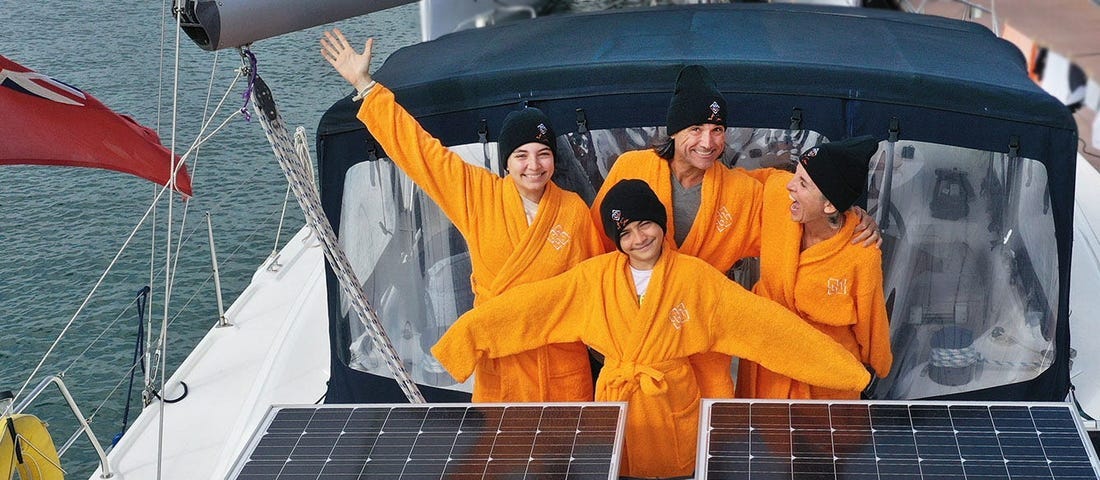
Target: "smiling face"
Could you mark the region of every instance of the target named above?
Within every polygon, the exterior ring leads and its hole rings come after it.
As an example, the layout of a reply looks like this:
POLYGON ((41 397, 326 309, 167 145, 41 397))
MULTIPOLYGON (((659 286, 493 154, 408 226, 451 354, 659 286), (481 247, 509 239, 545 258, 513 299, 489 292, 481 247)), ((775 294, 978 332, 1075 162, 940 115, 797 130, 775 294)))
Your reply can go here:
POLYGON ((837 212, 836 208, 827 200, 808 174, 800 162, 796 168, 796 172, 786 187, 789 193, 789 197, 792 201, 790 212, 793 221, 804 224, 820 220, 825 220, 829 216, 837 212))
POLYGON ((639 270, 652 270, 660 256, 662 251, 664 233, 660 225, 653 221, 644 220, 631 222, 621 231, 619 238, 619 245, 621 250, 628 255, 631 266, 639 270))
POLYGON ((707 170, 716 162, 723 152, 725 144, 725 127, 717 124, 700 124, 691 126, 677 132, 671 136, 675 144, 675 151, 672 161, 674 165, 678 164, 699 170, 707 170))
POLYGON ((512 178, 520 193, 528 200, 538 202, 541 198, 547 184, 550 180, 555 170, 553 151, 546 145, 536 142, 531 142, 522 145, 514 150, 509 156, 507 160, 508 175, 512 178))

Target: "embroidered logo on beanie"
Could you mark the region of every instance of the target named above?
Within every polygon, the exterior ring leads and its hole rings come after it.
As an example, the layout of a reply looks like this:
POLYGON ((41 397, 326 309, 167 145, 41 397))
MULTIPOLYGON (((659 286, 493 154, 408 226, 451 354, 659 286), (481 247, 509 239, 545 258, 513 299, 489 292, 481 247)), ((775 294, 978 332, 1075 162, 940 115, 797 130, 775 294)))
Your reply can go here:
POLYGON ((628 224, 637 221, 651 221, 659 225, 662 231, 666 231, 667 216, 665 208, 647 183, 638 179, 627 179, 620 181, 608 190, 600 205, 600 212, 605 234, 621 250, 619 237, 628 224))
POLYGON ((557 159, 555 134, 548 117, 539 108, 529 107, 521 110, 511 112, 506 117, 502 126, 500 135, 497 141, 501 172, 507 170, 507 160, 511 153, 524 144, 534 142, 548 146, 557 159))
POLYGON ((682 68, 677 78, 674 92, 670 102, 666 118, 666 125, 667 133, 671 135, 693 125, 706 124, 715 124, 725 126, 727 122, 727 106, 725 98, 719 90, 716 83, 706 68, 699 65, 690 65, 682 68))
POLYGON ((827 143, 811 149, 800 156, 799 162, 824 196, 839 211, 844 211, 851 207, 865 192, 870 159, 877 150, 878 142, 873 137, 868 135, 827 143))
POLYGON ((617 228, 621 230, 626 225, 622 216, 622 211, 617 209, 611 210, 611 218, 615 223, 617 228))

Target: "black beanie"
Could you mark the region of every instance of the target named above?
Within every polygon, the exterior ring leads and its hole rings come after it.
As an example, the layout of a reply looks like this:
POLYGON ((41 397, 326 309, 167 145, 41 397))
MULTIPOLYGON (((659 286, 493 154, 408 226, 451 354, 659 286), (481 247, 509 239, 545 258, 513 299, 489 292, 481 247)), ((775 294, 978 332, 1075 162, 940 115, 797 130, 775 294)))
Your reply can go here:
POLYGON ((666 121, 667 133, 670 136, 692 125, 707 124, 726 125, 728 116, 727 103, 707 69, 699 65, 689 65, 680 70, 676 83, 674 93, 669 105, 666 121))
POLYGON ((859 197, 863 195, 866 186, 870 159, 878 149, 878 142, 874 137, 867 135, 823 144, 808 151, 801 155, 799 161, 824 196, 841 212, 851 207, 859 197))
POLYGON ((498 141, 498 154, 501 172, 507 171, 507 160, 511 153, 519 147, 528 143, 535 142, 546 145, 551 149, 556 161, 556 137, 549 118, 540 110, 531 106, 522 110, 510 112, 505 118, 498 141))
POLYGON ((667 217, 665 208, 656 195, 645 181, 634 179, 628 179, 620 181, 610 188, 600 204, 600 215, 605 233, 621 251, 620 240, 620 234, 630 222, 647 220, 657 223, 661 228, 663 232, 667 232, 666 225, 667 217))

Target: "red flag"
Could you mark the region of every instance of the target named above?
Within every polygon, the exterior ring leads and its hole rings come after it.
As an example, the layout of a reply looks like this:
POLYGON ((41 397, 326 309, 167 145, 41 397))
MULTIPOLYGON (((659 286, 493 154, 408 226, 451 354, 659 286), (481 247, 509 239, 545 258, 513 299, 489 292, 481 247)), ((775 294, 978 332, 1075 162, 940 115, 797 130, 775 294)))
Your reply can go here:
MULTIPOLYGON (((170 151, 163 146, 154 131, 139 124, 130 117, 114 112, 90 95, 72 86, 30 70, 0 55, 0 164, 23 164, 56 165, 102 168, 132 174, 163 185, 168 183, 173 162, 170 151)), ((190 196, 192 192, 190 178, 182 165, 176 175, 176 190, 190 196)), ((177 155, 174 163, 181 162, 177 155)))

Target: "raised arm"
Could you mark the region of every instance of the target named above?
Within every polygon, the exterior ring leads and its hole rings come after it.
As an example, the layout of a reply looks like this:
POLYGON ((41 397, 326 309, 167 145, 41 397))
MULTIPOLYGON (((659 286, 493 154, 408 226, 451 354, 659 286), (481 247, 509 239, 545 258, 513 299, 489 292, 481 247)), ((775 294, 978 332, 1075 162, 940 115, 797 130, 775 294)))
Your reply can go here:
POLYGON ((374 82, 369 73, 373 39, 367 40, 362 53, 357 53, 338 29, 325 32, 321 40, 322 55, 348 83, 356 87, 364 101, 357 115, 395 164, 417 184, 443 211, 464 235, 480 210, 475 203, 489 197, 481 191, 491 189, 499 178, 488 170, 466 163, 462 158, 445 147, 433 137, 397 102, 390 90, 374 82))
POLYGON ((771 370, 809 384, 840 390, 862 390, 870 382, 870 376, 860 361, 838 343, 809 325, 790 311, 772 301, 748 292, 739 285, 724 278, 719 284, 721 292, 717 307, 710 317, 713 350, 754 361, 771 370))

